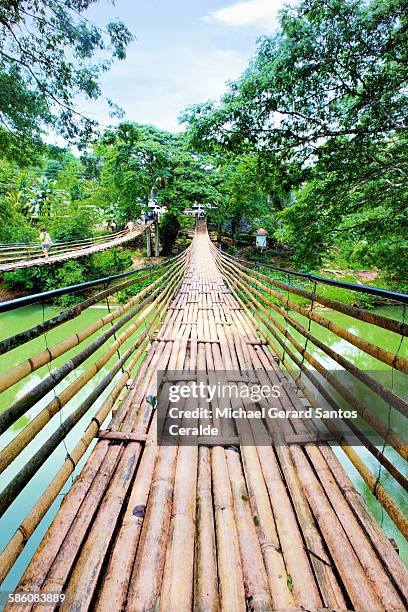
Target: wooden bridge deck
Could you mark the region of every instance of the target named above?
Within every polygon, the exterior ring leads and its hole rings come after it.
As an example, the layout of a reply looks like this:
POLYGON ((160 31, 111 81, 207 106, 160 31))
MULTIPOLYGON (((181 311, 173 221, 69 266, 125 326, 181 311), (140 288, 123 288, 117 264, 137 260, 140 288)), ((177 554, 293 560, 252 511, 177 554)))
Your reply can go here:
MULTIPOLYGON (((109 426, 122 440, 100 439, 20 581, 19 590, 65 591, 70 610, 118 610, 209 611, 221 609, 226 611, 308 609, 404 610, 408 588, 407 573, 394 548, 369 513, 361 496, 357 493, 329 446, 283 444, 274 448, 265 445, 207 446, 157 446, 156 441, 156 413, 145 397, 156 395, 156 370, 212 371, 253 369, 260 382, 278 382, 285 391, 278 400, 283 408, 303 407, 303 400, 278 368, 268 347, 260 341, 257 331, 225 283, 213 257, 206 232, 195 236, 189 271, 131 388, 109 426), (123 439, 125 434, 148 434, 146 443, 123 439)), ((237 436, 263 434, 252 424, 240 424, 237 436)), ((292 422, 291 433, 308 432, 308 423, 292 422)))
MULTIPOLYGON (((152 221, 139 226, 135 229, 117 237, 117 238, 93 245, 73 247, 72 250, 58 254, 46 257, 43 255, 30 259, 22 259, 18 261, 14 261, 10 263, 0 264, 0 273, 21 269, 59 263, 70 260, 93 254, 107 249, 116 247, 129 242, 145 232, 147 228, 152 225, 152 221)), ((52 246, 50 252, 52 254, 52 246)))

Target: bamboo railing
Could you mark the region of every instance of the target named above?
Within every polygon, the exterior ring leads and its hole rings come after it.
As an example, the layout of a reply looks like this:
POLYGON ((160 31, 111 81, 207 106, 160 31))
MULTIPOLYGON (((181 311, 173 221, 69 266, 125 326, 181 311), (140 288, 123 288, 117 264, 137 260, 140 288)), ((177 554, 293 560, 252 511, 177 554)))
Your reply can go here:
MULTIPOLYGON (((26 260, 38 256, 42 254, 42 248, 40 242, 27 243, 9 244, 0 245, 0 262, 3 263, 20 259, 23 255, 26 260)), ((92 244, 97 244, 106 241, 113 240, 125 234, 128 230, 120 230, 120 231, 108 234, 101 235, 79 240, 57 241, 53 243, 53 251, 62 252, 79 248, 83 248, 92 244)))
MULTIPOLYGON (((328 407, 338 411, 343 406, 356 410, 361 420, 357 423, 353 420, 345 418, 340 432, 333 421, 322 419, 327 431, 331 433, 368 487, 404 536, 408 538, 408 519, 381 482, 381 468, 385 469, 406 492, 408 488, 406 465, 403 472, 385 453, 387 447, 392 448, 404 461, 408 461, 407 426, 396 429, 390 424, 396 415, 406 423, 408 416, 408 403, 391 388, 384 386, 369 373, 361 369, 349 358, 330 347, 328 343, 316 336, 316 326, 330 332, 356 349, 358 354, 366 354, 405 377, 408 373, 408 359, 400 354, 402 339, 408 335, 408 327, 404 320, 396 320, 374 312, 347 305, 319 294, 317 277, 306 279, 314 283, 313 292, 291 282, 292 271, 278 269, 280 277, 287 272, 288 282, 273 277, 270 269, 239 260, 212 247, 217 264, 240 304, 276 355, 293 380, 314 407, 321 406, 322 398, 328 407), (360 336, 330 319, 322 306, 346 315, 350 318, 350 324, 356 319, 391 332, 399 336, 398 350, 394 352, 360 336), (370 470, 355 449, 353 445, 362 445, 372 454, 380 467, 377 475, 370 470), (336 370, 342 370, 350 375, 350 381, 361 383, 368 395, 357 396, 352 386, 339 379, 336 370), (381 417, 371 406, 370 393, 374 393, 386 407, 389 416, 381 417), (333 365, 327 367, 327 360, 333 365)), ((408 301, 408 296, 399 294, 393 299, 404 304, 408 301)), ((358 287, 358 292, 364 292, 364 287, 358 287)), ((352 289, 352 285, 347 284, 347 289, 352 289)))
MULTIPOLYGON (((0 556, 0 582, 4 578, 84 455, 100 429, 111 413, 122 392, 130 384, 171 300, 181 284, 190 257, 191 247, 180 255, 164 262, 144 267, 113 277, 115 284, 106 288, 108 281, 101 279, 102 290, 55 316, 0 342, 0 354, 8 353, 18 347, 23 347, 33 339, 44 337, 47 348, 28 357, 10 369, 0 373, 0 392, 12 391, 16 384, 26 380, 30 383, 32 373, 42 372, 40 383, 31 382, 29 392, 19 396, 0 413, 0 475, 4 474, 7 484, 0 493, 0 517, 6 512, 49 458, 79 422, 83 423, 84 433, 73 449, 68 452, 65 460, 41 496, 33 500, 33 505, 0 556), (98 303, 106 304, 109 312, 81 329, 78 321, 78 331, 53 345, 48 346, 47 333, 56 327, 64 329, 64 325, 98 303), (14 462, 52 420, 52 424, 45 441, 22 467, 16 470, 14 462), (113 307, 109 301, 119 292, 129 288, 135 293, 126 304, 113 307), (24 415, 30 416, 29 422, 6 443, 1 445, 3 435, 10 437, 11 427, 24 415), (66 360, 52 369, 55 360, 69 353, 66 360), (93 386, 80 396, 86 385, 91 382, 93 386), (40 370, 43 366, 48 366, 48 374, 40 370), (124 282, 120 282, 124 276, 131 276, 124 282), (102 393, 105 399, 99 404, 102 393), (6 477, 10 468, 12 476, 6 477), (98 401, 96 412, 93 408, 98 401)), ((26 302, 38 303, 51 297, 49 292, 14 302, 18 308, 26 302)), ((98 285, 98 280, 62 290, 53 293, 65 294, 98 285)), ((10 311, 13 307, 9 302, 4 309, 10 311)))
POLYGON ((0 245, 0 272, 12 271, 16 269, 31 267, 35 265, 40 265, 63 261, 89 255, 110 248, 124 244, 132 240, 143 233, 153 222, 137 226, 133 231, 123 230, 114 233, 76 241, 65 241, 53 243, 51 247, 49 257, 44 257, 41 244, 0 245))

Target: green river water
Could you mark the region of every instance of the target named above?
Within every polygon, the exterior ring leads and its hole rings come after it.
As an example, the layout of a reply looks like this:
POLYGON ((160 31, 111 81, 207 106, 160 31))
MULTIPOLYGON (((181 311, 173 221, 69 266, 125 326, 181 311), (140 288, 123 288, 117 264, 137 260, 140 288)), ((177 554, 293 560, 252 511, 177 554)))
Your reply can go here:
MULTIPOLYGON (((59 446, 0 520, 0 550, 4 547, 20 523, 45 489, 62 464, 68 451, 74 447, 90 419, 89 412, 67 436, 65 444, 59 446)), ((390 368, 372 358, 316 324, 311 325, 312 332, 345 357, 362 369, 375 372, 375 377, 392 388, 398 394, 408 399, 402 376, 391 377, 390 368)), ((118 357, 114 356, 101 372, 81 390, 78 396, 64 407, 61 415, 57 414, 5 472, 0 477, 0 490, 2 490, 60 423, 87 395, 95 383, 100 381, 118 357)), ((395 334, 350 318, 339 313, 325 310, 324 315, 348 330, 378 345, 408 357, 408 337, 402 342, 395 334)), ((368 489, 363 480, 340 449, 335 448, 336 453, 356 487, 365 499, 377 521, 382 524, 388 536, 395 540, 404 562, 408 564, 408 548, 404 539, 368 489)), ((49 318, 59 311, 51 307, 31 306, 0 316, 0 339, 6 338, 41 322, 45 318, 49 318)), ((65 494, 73 483, 71 478, 29 541, 18 561, 1 587, 4 591, 14 588, 57 510, 65 494)), ((47 340, 49 347, 106 314, 100 308, 89 308, 77 318, 47 333, 47 340)), ((30 356, 46 348, 44 337, 40 337, 0 357, 0 371, 8 370, 30 356)), ((13 387, 13 389, 2 394, 0 411, 22 396, 49 373, 49 368, 45 366, 13 387)), ((54 397, 52 391, 3 435, 0 444, 1 449, 54 397)), ((381 482, 403 511, 408 511, 408 497, 400 485, 383 469, 381 473, 381 482)), ((374 473, 378 474, 378 463, 366 449, 358 447, 357 451, 374 473)), ((365 397, 373 409, 387 421, 387 410, 373 394, 365 397)), ((386 454, 402 472, 406 469, 404 462, 398 454, 387 447, 386 454)), ((389 317, 400 318, 401 310, 396 307, 384 307, 376 311, 389 317)), ((308 348, 331 369, 336 366, 322 353, 309 344, 308 348)), ((96 359, 94 355, 67 378, 71 382, 96 359)), ((392 425, 401 432, 404 424, 402 416, 397 415, 392 425)), ((79 349, 75 349, 56 360, 55 365, 60 365, 79 349)), ((92 408, 95 413, 109 392, 109 387, 92 408)), ((93 443, 76 471, 77 474, 94 445, 93 443)), ((362 389, 354 389, 362 398, 366 392, 362 389)), ((56 388, 66 387, 67 379, 56 388)))

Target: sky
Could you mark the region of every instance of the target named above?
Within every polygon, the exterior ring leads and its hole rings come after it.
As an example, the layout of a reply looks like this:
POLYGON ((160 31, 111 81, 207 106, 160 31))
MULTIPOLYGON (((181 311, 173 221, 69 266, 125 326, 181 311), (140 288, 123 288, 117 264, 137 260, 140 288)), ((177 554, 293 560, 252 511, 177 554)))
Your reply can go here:
MULTIPOLYGON (((256 40, 259 36, 272 33, 277 27, 277 13, 285 5, 285 0, 246 0, 235 2, 228 0, 117 0, 114 6, 106 0, 101 0, 86 13, 87 18, 100 26, 117 17, 124 22, 137 38, 129 47, 126 60, 114 64, 110 71, 103 76, 102 83, 103 95, 111 99, 126 111, 126 119, 141 123, 149 123, 165 130, 176 131, 183 129, 178 123, 178 116, 188 105, 218 98, 226 89, 225 82, 238 78, 256 51, 256 40)), ((89 102, 80 99, 78 109, 99 121, 102 126, 114 122, 109 118, 107 105, 102 100, 89 102)))

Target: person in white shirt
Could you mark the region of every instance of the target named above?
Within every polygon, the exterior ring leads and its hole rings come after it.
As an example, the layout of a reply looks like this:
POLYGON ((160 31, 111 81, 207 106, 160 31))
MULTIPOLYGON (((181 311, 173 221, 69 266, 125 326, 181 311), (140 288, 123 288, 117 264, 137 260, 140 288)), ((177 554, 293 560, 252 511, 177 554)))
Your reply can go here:
POLYGON ((46 257, 50 256, 48 252, 52 243, 50 236, 46 230, 47 229, 43 227, 41 229, 39 238, 44 255, 46 257))

